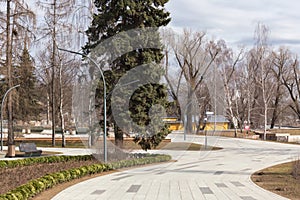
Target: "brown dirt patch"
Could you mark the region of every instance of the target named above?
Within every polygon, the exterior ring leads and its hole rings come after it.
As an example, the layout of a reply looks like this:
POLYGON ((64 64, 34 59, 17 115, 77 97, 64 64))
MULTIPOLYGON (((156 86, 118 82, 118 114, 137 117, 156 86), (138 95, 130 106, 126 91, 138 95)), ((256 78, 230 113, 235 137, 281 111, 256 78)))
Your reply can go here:
POLYGON ((0 194, 3 194, 21 185, 26 183, 31 180, 34 179, 41 177, 49 173, 53 173, 73 168, 77 168, 82 166, 94 164, 100 162, 97 160, 92 160, 88 161, 68 161, 67 164, 65 162, 59 163, 54 163, 36 164, 31 166, 27 166, 15 168, 0 169, 0 179, 1 181, 0 194))
MULTIPOLYGON (((292 173, 295 162, 289 162, 291 163, 286 163, 279 165, 273 166, 262 170, 255 173, 251 176, 252 181, 259 186, 263 188, 272 192, 291 199, 296 200, 300 200, 300 179, 298 178, 293 177, 292 173)), ((300 172, 299 175, 300 177, 300 172)))

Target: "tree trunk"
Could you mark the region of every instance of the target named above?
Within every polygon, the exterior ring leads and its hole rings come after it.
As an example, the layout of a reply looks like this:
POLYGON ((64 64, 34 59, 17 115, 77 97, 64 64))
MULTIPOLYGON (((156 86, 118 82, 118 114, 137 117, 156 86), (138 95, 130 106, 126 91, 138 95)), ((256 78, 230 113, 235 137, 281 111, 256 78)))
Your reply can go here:
POLYGON ((52 46, 52 145, 54 148, 55 144, 55 131, 56 125, 55 121, 56 115, 55 110, 55 77, 56 55, 56 0, 54 0, 53 3, 53 13, 54 11, 53 17, 54 17, 53 21, 52 46))
POLYGON ((118 126, 115 122, 114 124, 114 129, 115 141, 115 145, 120 148, 124 147, 123 146, 123 132, 118 126))
POLYGON ((66 142, 65 141, 65 123, 63 109, 63 101, 64 97, 62 85, 62 67, 60 64, 59 71, 59 82, 60 98, 60 111, 59 109, 60 114, 61 124, 60 123, 62 134, 62 147, 65 147, 66 142))
POLYGON ((47 125, 49 125, 50 117, 50 94, 52 92, 47 93, 47 123, 46 121, 47 125))
MULTIPOLYGON (((10 10, 11 10, 10 5, 11 0, 7 0, 7 16, 6 21, 7 19, 6 35, 7 33, 6 40, 6 46, 7 44, 6 51, 6 60, 7 72, 8 88, 9 90, 12 86, 13 88, 12 77, 12 40, 11 35, 10 10)), ((10 92, 8 95, 8 102, 7 106, 8 110, 7 109, 8 119, 8 140, 7 142, 9 147, 8 150, 8 154, 11 158, 15 156, 14 147, 14 137, 13 126, 12 99, 12 95, 10 92)))
POLYGON ((267 113, 268 111, 267 104, 265 104, 264 109, 264 140, 268 139, 267 138, 267 113))
POLYGON ((278 112, 279 105, 280 95, 279 97, 280 93, 280 87, 279 85, 277 86, 276 97, 274 105, 272 117, 271 122, 270 129, 273 129, 278 118, 278 113, 280 113, 280 111, 278 112))
POLYGON ((185 134, 192 134, 193 132, 193 111, 192 106, 193 108, 193 102, 192 98, 193 92, 191 88, 189 88, 188 92, 188 96, 187 103, 184 114, 184 128, 185 134))

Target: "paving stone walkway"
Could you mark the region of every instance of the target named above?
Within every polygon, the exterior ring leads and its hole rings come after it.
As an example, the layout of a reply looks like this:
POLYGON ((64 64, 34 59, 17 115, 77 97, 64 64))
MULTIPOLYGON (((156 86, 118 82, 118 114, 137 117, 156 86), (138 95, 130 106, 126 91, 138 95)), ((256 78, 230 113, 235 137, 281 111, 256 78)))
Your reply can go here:
MULTIPOLYGON (((294 145, 284 144, 269 142, 217 137, 208 137, 208 144, 223 147, 223 150, 213 151, 171 151, 163 150, 150 152, 169 154, 178 161, 163 164, 137 168, 118 172, 88 180, 75 185, 68 188, 56 195, 53 200, 86 200, 101 199, 118 200, 139 199, 154 200, 158 199, 165 200, 215 199, 224 200, 266 200, 285 199, 285 198, 264 190, 255 185, 250 179, 250 175, 257 170, 273 165, 294 160, 300 155, 300 145, 294 145)), ((186 141, 204 144, 204 137, 200 136, 194 136, 188 135, 186 141)), ((178 133, 169 135, 173 142, 183 142, 183 135, 178 133)))

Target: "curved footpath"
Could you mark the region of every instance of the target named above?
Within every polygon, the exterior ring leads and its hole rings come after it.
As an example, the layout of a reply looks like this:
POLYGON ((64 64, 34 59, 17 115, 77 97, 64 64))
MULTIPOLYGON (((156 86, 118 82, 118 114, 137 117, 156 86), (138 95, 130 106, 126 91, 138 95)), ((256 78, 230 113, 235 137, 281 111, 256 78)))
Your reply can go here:
MULTIPOLYGON (((256 171, 264 168, 273 165, 294 160, 300 156, 300 145, 293 145, 259 141, 230 138, 214 137, 208 137, 208 144, 223 147, 223 150, 213 151, 170 151, 162 150, 150 152, 171 154, 178 162, 173 162, 121 171, 111 174, 91 179, 72 186, 57 194, 53 199, 56 200, 62 200, 73 199, 71 200, 96 199, 124 200, 131 199, 150 199, 173 200, 180 199, 184 200, 195 199, 217 199, 224 200, 228 199, 253 200, 262 200, 286 199, 282 197, 262 189, 255 185, 250 179, 250 175, 256 171)), ((188 136, 186 141, 204 144, 204 136, 188 136)), ((173 142, 183 142, 183 134, 169 134, 173 142)))

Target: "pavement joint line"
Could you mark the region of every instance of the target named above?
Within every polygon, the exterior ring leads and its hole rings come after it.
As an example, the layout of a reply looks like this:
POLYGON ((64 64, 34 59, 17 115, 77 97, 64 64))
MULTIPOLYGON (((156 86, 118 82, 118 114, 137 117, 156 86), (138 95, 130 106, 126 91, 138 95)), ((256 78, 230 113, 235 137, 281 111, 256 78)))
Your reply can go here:
POLYGON ((147 169, 143 171, 152 171, 150 172, 154 171, 161 170, 161 168, 149 168, 151 169, 147 169))
POLYGON ((193 166, 188 166, 175 169, 176 170, 184 170, 192 168, 199 167, 199 165, 191 165, 193 166))
POLYGON ((128 174, 126 173, 118 173, 114 174, 114 176, 122 176, 128 174))
POLYGON ((196 164, 202 161, 195 161, 197 162, 192 162, 180 164, 177 165, 179 166, 183 166, 192 164, 196 164))
POLYGON ((114 181, 118 181, 132 176, 133 175, 126 175, 124 176, 112 179, 114 181))

